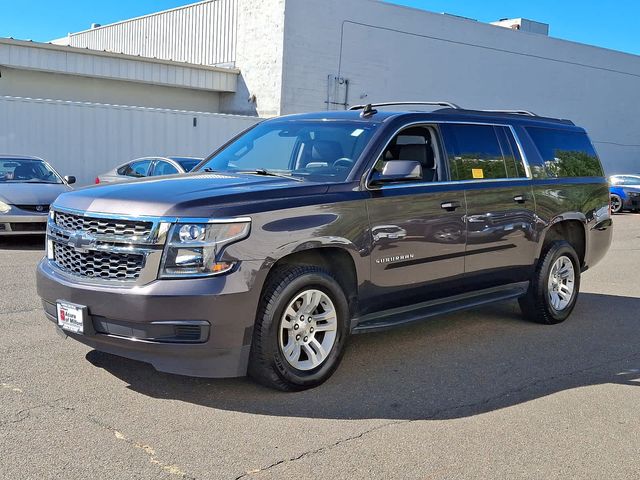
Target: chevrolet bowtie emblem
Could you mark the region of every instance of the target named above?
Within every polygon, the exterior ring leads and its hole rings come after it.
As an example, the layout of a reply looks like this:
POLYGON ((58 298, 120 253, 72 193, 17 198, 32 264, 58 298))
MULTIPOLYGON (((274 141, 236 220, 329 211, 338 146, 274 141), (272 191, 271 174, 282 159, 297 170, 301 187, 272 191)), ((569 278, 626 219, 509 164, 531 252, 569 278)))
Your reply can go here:
POLYGON ((73 248, 77 251, 83 253, 87 252, 91 248, 95 247, 96 243, 96 239, 93 237, 81 232, 76 232, 70 236, 67 242, 67 245, 73 248))

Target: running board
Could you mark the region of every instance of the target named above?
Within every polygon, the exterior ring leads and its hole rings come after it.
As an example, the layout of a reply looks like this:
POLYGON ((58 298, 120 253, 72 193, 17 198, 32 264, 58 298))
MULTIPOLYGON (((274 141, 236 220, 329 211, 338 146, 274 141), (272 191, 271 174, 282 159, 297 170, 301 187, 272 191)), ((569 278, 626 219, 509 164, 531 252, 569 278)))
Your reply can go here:
POLYGON ((370 314, 352 319, 352 333, 362 333, 392 328, 424 320, 428 318, 497 302, 515 299, 524 295, 528 288, 530 282, 521 282, 499 287, 482 290, 471 293, 463 294, 404 307, 396 308, 370 314))

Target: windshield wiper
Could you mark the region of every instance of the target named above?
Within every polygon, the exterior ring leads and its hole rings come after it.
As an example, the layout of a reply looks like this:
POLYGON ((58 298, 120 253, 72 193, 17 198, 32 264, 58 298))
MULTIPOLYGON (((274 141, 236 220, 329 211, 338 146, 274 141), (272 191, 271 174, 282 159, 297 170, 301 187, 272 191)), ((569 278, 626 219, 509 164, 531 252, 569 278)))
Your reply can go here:
POLYGON ((240 171, 236 173, 244 173, 260 175, 265 176, 270 176, 288 179, 293 180, 299 182, 303 182, 304 180, 300 178, 294 177, 290 174, 286 174, 274 172, 263 168, 259 168, 254 170, 240 171))

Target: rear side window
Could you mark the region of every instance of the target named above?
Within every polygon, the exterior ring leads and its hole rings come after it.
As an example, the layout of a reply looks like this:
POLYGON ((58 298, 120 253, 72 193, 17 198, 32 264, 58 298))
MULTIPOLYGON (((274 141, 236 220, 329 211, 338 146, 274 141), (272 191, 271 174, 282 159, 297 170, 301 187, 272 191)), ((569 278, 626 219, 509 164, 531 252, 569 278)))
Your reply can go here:
POLYGON ((502 126, 443 124, 441 128, 445 142, 452 180, 471 180, 515 178, 523 178, 527 177, 525 168, 510 131, 502 126))
POLYGON ((176 167, 165 161, 157 161, 154 167, 153 171, 152 176, 158 176, 175 174, 179 173, 176 167))
POLYGON ((602 177, 604 173, 598 157, 590 141, 585 133, 538 127, 528 127, 527 131, 537 148, 542 158, 548 175, 552 177, 602 177))
POLYGON ((135 177, 143 177, 147 175, 151 162, 150 158, 145 160, 136 161, 119 168, 116 172, 120 175, 135 177))

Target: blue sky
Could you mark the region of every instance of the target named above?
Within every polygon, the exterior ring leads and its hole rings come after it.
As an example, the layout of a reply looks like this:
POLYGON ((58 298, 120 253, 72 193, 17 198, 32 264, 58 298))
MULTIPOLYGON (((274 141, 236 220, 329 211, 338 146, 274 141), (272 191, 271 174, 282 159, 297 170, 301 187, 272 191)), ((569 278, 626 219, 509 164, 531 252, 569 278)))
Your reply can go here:
MULTIPOLYGON (((472 18, 485 22, 497 20, 506 17, 524 17, 551 24, 551 36, 628 52, 640 55, 640 36, 634 23, 640 16, 640 0, 617 0, 608 2, 592 0, 392 0, 393 3, 439 12, 445 12, 472 18)), ((190 3, 188 0, 104 0, 100 1, 60 0, 0 0, 0 37, 9 37, 46 41, 64 36, 68 33, 87 29, 92 22, 105 24, 190 3)))

